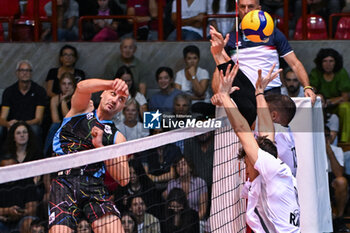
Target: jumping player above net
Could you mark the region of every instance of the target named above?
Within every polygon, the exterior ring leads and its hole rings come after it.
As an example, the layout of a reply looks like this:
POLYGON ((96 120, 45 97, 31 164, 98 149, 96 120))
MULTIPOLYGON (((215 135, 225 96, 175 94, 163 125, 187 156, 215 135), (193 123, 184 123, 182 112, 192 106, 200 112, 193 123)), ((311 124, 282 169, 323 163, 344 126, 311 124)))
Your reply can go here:
MULTIPOLYGON (((273 126, 271 118, 269 114, 265 114, 265 119, 260 121, 260 125, 265 123, 265 127, 258 128, 268 132, 265 136, 255 139, 247 122, 241 114, 236 105, 229 95, 231 91, 237 90, 237 88, 232 88, 233 81, 238 71, 238 64, 230 71, 231 65, 228 65, 225 76, 220 72, 217 94, 212 97, 212 103, 218 106, 223 106, 233 129, 241 142, 243 149, 239 157, 244 159, 246 166, 246 172, 248 179, 244 187, 245 195, 248 199, 246 215, 247 222, 254 232, 300 232, 299 222, 300 214, 296 185, 296 181, 291 172, 290 168, 279 159, 277 157, 277 150, 273 142, 273 126)), ((265 107, 267 105, 262 94, 257 93, 257 97, 262 99, 257 101, 265 102, 265 107)), ((265 79, 272 80, 271 71, 265 79)), ((261 81, 261 71, 258 76, 261 81)))
MULTIPOLYGON (((276 62, 276 71, 279 67, 279 57, 282 57, 288 64, 290 68, 294 71, 304 88, 304 93, 306 97, 311 97, 312 104, 316 101, 316 96, 309 83, 309 79, 304 67, 295 54, 283 33, 277 27, 269 38, 267 42, 255 43, 248 40, 241 31, 240 27, 236 28, 237 32, 235 31, 226 35, 225 40, 220 33, 216 31, 214 27, 210 27, 210 31, 212 46, 211 51, 217 66, 221 70, 225 71, 228 64, 239 63, 240 67, 234 85, 238 85, 241 89, 244 84, 245 93, 238 92, 231 95, 237 104, 239 109, 250 124, 255 120, 254 111, 248 107, 253 104, 256 108, 254 93, 254 87, 257 79, 256 74, 258 69, 262 69, 262 75, 265 76, 268 72, 271 66, 276 62), (241 99, 235 97, 241 95, 245 96, 243 104, 241 99), (213 41, 216 45, 216 48, 213 48, 213 41), (244 105, 247 110, 242 110, 244 105), (216 43, 217 41, 221 43, 216 43)), ((246 14, 253 10, 261 10, 260 0, 238 0, 238 12, 240 22, 246 14)), ((267 87, 265 91, 280 93, 281 81, 277 76, 267 87)), ((214 75, 212 83, 214 93, 218 80, 218 75, 214 75)))
MULTIPOLYGON (((68 233, 76 231, 76 226, 80 218, 87 218, 95 233, 117 232, 120 233, 124 232, 121 224, 119 212, 112 202, 104 183, 104 175, 107 168, 110 175, 124 187, 129 181, 129 169, 127 156, 122 156, 117 158, 98 163, 90 164, 80 167, 58 172, 57 178, 53 179, 51 186, 49 205, 49 223, 50 233, 68 233)), ((90 79, 82 81, 78 84, 75 92, 72 97, 70 110, 64 119, 60 128, 56 133, 53 144, 53 149, 57 155, 69 154, 125 141, 125 137, 118 131, 111 120, 116 113, 122 110, 129 94, 127 85, 121 79, 109 80, 90 79), (97 109, 94 112, 89 106, 91 94, 102 90, 104 91, 101 95, 101 100, 97 109)))

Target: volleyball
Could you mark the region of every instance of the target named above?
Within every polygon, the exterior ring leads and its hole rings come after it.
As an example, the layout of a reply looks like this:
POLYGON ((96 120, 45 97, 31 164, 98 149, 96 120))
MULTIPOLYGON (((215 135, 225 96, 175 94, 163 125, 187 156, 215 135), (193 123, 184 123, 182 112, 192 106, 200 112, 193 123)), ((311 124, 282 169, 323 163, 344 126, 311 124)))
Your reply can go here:
POLYGON ((269 37, 273 32, 274 28, 274 23, 272 17, 266 12, 259 10, 253 10, 248 13, 243 17, 241 25, 242 30, 244 34, 247 39, 253 42, 259 43, 260 42, 267 42, 269 37))

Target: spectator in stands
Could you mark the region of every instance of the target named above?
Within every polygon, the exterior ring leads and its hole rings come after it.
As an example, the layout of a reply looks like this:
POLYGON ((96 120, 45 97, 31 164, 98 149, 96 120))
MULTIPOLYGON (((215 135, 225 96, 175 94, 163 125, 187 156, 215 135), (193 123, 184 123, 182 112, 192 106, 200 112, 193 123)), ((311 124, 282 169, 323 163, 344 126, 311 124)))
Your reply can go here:
POLYGON ((42 154, 38 146, 37 140, 35 134, 31 128, 26 122, 22 121, 18 121, 10 127, 7 137, 5 142, 4 149, 5 154, 10 154, 14 155, 18 163, 33 161, 42 158, 42 154))
MULTIPOLYGON (((158 19, 157 21, 158 13, 158 2, 162 4, 163 1, 149 0, 127 0, 127 16, 136 16, 135 18, 137 22, 137 40, 158 40, 158 19)), ((133 19, 128 20, 130 24, 133 24, 133 19)))
POLYGON ((189 207, 198 212, 199 218, 201 220, 205 220, 206 216, 207 205, 208 199, 208 191, 207 186, 204 180, 199 177, 197 177, 194 168, 192 161, 182 155, 174 162, 176 178, 168 182, 168 186, 166 191, 164 191, 163 195, 166 200, 170 192, 174 188, 180 188, 184 190, 189 204, 189 207))
POLYGON ((162 208, 161 204, 163 201, 161 194, 155 187, 154 183, 149 179, 142 165, 138 160, 133 159, 129 161, 130 177, 130 181, 127 186, 118 188, 115 193, 115 199, 116 205, 121 212, 128 211, 128 204, 134 196, 138 196, 142 197, 143 202, 145 202, 148 207, 147 212, 152 214, 158 218, 162 218, 162 208))
POLYGON ((121 221, 124 229, 124 233, 137 233, 137 223, 136 218, 132 213, 128 211, 129 212, 125 212, 122 214, 121 221))
MULTIPOLYGON (((165 191, 168 181, 175 178, 175 170, 173 164, 177 157, 181 155, 180 148, 174 144, 169 144, 152 149, 139 154, 138 158, 144 161, 143 165, 148 176, 156 185, 157 189, 161 191, 165 191)), ((156 130, 152 130, 152 134, 155 134, 163 132, 162 128, 156 130)))
MULTIPOLYGON (((44 158, 43 157, 42 152, 38 145, 38 141, 30 126, 26 122, 20 121, 14 124, 9 130, 5 143, 4 154, 10 154, 14 156, 18 163, 28 162, 44 158)), ((38 196, 40 200, 43 200, 38 208, 39 211, 38 214, 43 214, 43 216, 47 216, 47 210, 44 214, 44 208, 48 207, 47 206, 47 202, 50 188, 50 176, 48 173, 47 175, 37 176, 33 178, 30 178, 35 186, 36 191, 38 196)))
POLYGON ((118 129, 125 137, 128 141, 137 139, 148 136, 149 135, 149 131, 148 129, 143 127, 143 123, 142 123, 138 120, 139 118, 139 106, 135 99, 132 98, 127 101, 123 110, 124 119, 123 122, 116 124, 116 126, 118 129))
POLYGON ((176 96, 182 92, 178 89, 174 87, 174 78, 172 69, 168 67, 161 67, 157 69, 156 74, 156 80, 158 84, 160 91, 151 96, 150 100, 149 101, 149 107, 150 111, 154 111, 158 110, 162 113, 172 113, 173 111, 173 104, 175 96, 176 96))
POLYGON ((208 71, 198 66, 200 58, 200 52, 198 47, 194 45, 188 45, 183 50, 183 55, 185 64, 185 68, 181 70, 176 73, 175 83, 175 87, 180 90, 187 93, 191 96, 192 102, 192 112, 198 112, 204 115, 214 115, 215 107, 211 105, 210 100, 210 96, 208 88, 209 84, 209 75, 208 71))
MULTIPOLYGON (((57 16, 57 35, 59 41, 73 41, 78 40, 78 34, 79 30, 78 28, 79 10, 79 6, 77 2, 73 0, 57 0, 57 10, 56 8, 57 16)), ((52 16, 52 0, 45 5, 45 11, 47 16, 52 16)), ((42 35, 42 39, 46 39, 50 32, 50 27, 44 30, 42 35)))
POLYGON ((41 122, 42 122, 47 98, 44 87, 43 88, 32 80, 32 64, 27 60, 22 60, 17 63, 16 68, 16 73, 18 81, 4 90, 2 99, 2 103, 0 121, 0 126, 2 126, 3 136, 7 127, 9 129, 12 125, 18 121, 25 121, 32 129, 38 138, 41 138, 42 133, 41 122))
MULTIPOLYGON (((212 184, 213 160, 214 154, 214 131, 211 131, 204 134, 199 135, 192 139, 185 140, 184 151, 184 155, 193 161, 194 167, 197 173, 198 177, 202 178, 206 183, 208 187, 209 197, 210 197, 211 188, 212 184)), ((197 120, 206 120, 203 118, 197 118, 197 120)))
POLYGON ((143 113, 148 110, 147 109, 147 101, 144 95, 138 91, 137 90, 136 83, 135 83, 133 74, 131 70, 128 66, 122 65, 117 71, 115 75, 116 78, 119 78, 123 80, 128 85, 129 93, 129 99, 134 98, 138 104, 139 106, 138 113, 139 111, 140 119, 143 119, 143 113))
POLYGON ((118 68, 124 65, 128 67, 132 71, 134 84, 136 88, 141 94, 146 95, 146 85, 145 80, 143 80, 144 76, 143 72, 148 69, 145 69, 143 63, 136 57, 134 55, 137 49, 136 42, 133 38, 127 37, 122 40, 120 46, 120 56, 115 56, 107 63, 104 77, 111 80, 115 78, 115 75, 118 68))
POLYGON ((304 97, 304 90, 295 73, 292 69, 288 68, 284 71, 284 80, 285 86, 281 88, 281 94, 283 95, 287 95, 290 97, 304 97))
POLYGON ((92 233, 92 230, 90 225, 88 221, 86 220, 88 219, 82 218, 77 225, 77 233, 92 233))
POLYGON ((135 196, 130 199, 130 211, 135 215, 137 223, 137 230, 138 232, 149 233, 159 233, 161 232, 160 227, 160 223, 158 219, 154 216, 153 215, 146 212, 146 208, 147 208, 143 199, 141 196, 135 196))
MULTIPOLYGON (((36 209, 39 199, 36 192, 35 186, 32 179, 28 179, 18 180, 17 181, 5 183, 0 185, 0 232, 5 233, 15 232, 20 230, 24 226, 30 226, 30 222, 33 220, 36 213, 36 209)), ((12 154, 7 154, 1 158, 0 163, 1 167, 10 165, 17 164, 16 158, 12 154)), ((27 231, 30 229, 24 229, 27 231)))
MULTIPOLYGON (((199 40, 203 39, 203 32, 202 25, 203 17, 207 11, 207 5, 206 1, 200 0, 181 0, 181 18, 182 16, 181 23, 182 27, 181 31, 182 35, 182 40, 199 40)), ((177 15, 176 2, 178 1, 173 1, 171 19, 176 26, 177 19, 177 15)), ((167 39, 172 41, 176 40, 176 29, 171 32, 167 39)))
POLYGON ((346 179, 344 176, 344 155, 342 149, 338 147, 331 145, 330 140, 330 131, 326 126, 325 130, 326 144, 326 151, 328 159, 329 188, 330 192, 331 200, 333 208, 333 213, 335 218, 333 220, 333 228, 334 232, 350 232, 350 229, 346 227, 343 219, 344 211, 346 206, 348 195, 348 184, 346 179))
MULTIPOLYGON (((94 34, 95 34, 92 39, 92 41, 98 42, 105 41, 110 41, 117 40, 118 38, 118 32, 117 32, 119 24, 119 20, 107 19, 95 19, 94 21, 93 19, 94 30, 94 34)), ((123 14, 122 9, 118 8, 119 7, 115 4, 114 0, 97 0, 98 6, 97 12, 96 12, 98 16, 106 16, 121 15, 123 14)))
POLYGON ((46 78, 46 89, 47 95, 51 98, 55 95, 60 94, 60 88, 59 81, 62 76, 63 73, 68 72, 73 74, 77 83, 80 81, 85 79, 85 74, 82 70, 78 69, 75 68, 75 65, 78 59, 78 53, 76 48, 70 45, 65 45, 60 49, 59 56, 59 67, 50 69, 46 78))
POLYGON ((71 98, 74 92, 76 86, 76 82, 75 78, 73 74, 69 72, 64 72, 59 80, 60 86, 60 94, 53 96, 50 101, 50 107, 51 117, 52 123, 46 137, 44 148, 44 157, 50 157, 52 152, 52 144, 53 138, 56 132, 59 128, 64 117, 68 112, 70 108, 71 104, 71 98))
POLYGON ((30 231, 28 232, 33 233, 45 233, 47 232, 46 227, 47 229, 47 222, 45 221, 40 220, 42 219, 36 218, 38 219, 34 219, 30 224, 30 231))
MULTIPOLYGON (((208 0, 208 4, 207 6, 208 12, 206 13, 211 14, 234 14, 235 12, 235 8, 234 1, 230 0, 208 0)), ((232 17, 228 18, 208 18, 208 24, 211 25, 219 32, 224 36, 228 33, 229 33, 234 30, 235 19, 232 17)), ((208 35, 205 36, 209 36, 209 27, 207 30, 208 35)))
POLYGON ((350 142, 350 104, 349 100, 350 86, 350 79, 347 71, 343 67, 343 59, 341 55, 335 50, 331 48, 320 49, 314 61, 317 66, 310 72, 310 81, 311 85, 315 87, 317 93, 323 94, 326 100, 327 105, 331 112, 335 113, 339 116, 340 120, 341 131, 340 140, 342 142, 350 142))
POLYGON ((321 99, 323 111, 324 119, 324 125, 328 127, 330 130, 330 137, 329 139, 331 144, 335 146, 337 146, 338 142, 339 124, 339 118, 336 114, 332 113, 330 113, 327 109, 327 104, 323 95, 322 94, 318 94, 318 95, 321 99))
POLYGON ((166 220, 161 224, 162 228, 162 233, 171 233, 175 232, 182 233, 199 233, 199 222, 198 213, 189 207, 185 192, 180 188, 173 188, 170 192, 167 199, 166 212, 166 220))

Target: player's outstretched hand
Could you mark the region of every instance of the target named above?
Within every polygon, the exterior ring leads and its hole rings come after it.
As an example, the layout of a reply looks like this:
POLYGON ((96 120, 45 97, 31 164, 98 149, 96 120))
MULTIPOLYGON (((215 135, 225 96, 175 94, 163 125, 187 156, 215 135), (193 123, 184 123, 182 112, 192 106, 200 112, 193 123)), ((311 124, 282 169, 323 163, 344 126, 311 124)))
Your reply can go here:
POLYGON ((236 75, 238 71, 239 65, 237 64, 236 63, 232 69, 231 68, 232 65, 231 65, 230 63, 227 67, 226 71, 226 75, 224 75, 222 69, 219 74, 220 78, 218 90, 218 93, 226 93, 230 94, 236 90, 240 90, 239 89, 238 87, 232 87, 232 84, 236 75))
POLYGON ((225 40, 223 37, 221 33, 216 30, 213 26, 210 26, 210 33, 211 37, 210 41, 211 43, 211 52, 213 56, 221 54, 229 39, 229 34, 226 35, 225 40))
POLYGON ((276 72, 272 73, 276 65, 276 62, 271 68, 266 76, 267 77, 262 78, 262 71, 260 68, 258 71, 258 78, 256 84, 256 89, 255 94, 262 93, 264 93, 264 91, 268 84, 269 83, 276 78, 279 73, 282 72, 282 69, 278 69, 276 72))
POLYGON ((93 144, 95 148, 98 148, 103 146, 102 139, 103 134, 103 130, 95 126, 94 126, 91 131, 92 140, 92 144, 93 144))

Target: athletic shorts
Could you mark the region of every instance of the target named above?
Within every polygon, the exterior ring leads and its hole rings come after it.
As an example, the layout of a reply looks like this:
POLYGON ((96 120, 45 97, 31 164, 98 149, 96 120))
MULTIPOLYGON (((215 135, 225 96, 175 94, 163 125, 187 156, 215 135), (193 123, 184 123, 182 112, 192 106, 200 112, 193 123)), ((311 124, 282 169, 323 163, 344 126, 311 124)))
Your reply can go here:
POLYGON ((49 228, 55 225, 65 225, 76 231, 77 224, 81 218, 86 218, 90 224, 104 215, 109 214, 115 215, 120 218, 120 213, 111 200, 112 200, 112 196, 109 195, 108 191, 103 182, 103 178, 97 178, 90 176, 83 175, 81 176, 60 176, 53 180, 51 184, 49 207, 49 228))

